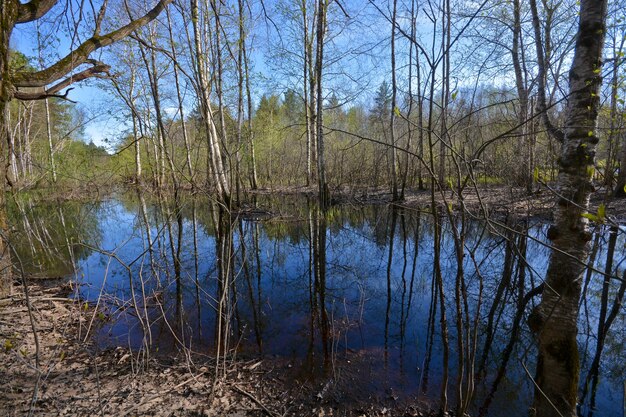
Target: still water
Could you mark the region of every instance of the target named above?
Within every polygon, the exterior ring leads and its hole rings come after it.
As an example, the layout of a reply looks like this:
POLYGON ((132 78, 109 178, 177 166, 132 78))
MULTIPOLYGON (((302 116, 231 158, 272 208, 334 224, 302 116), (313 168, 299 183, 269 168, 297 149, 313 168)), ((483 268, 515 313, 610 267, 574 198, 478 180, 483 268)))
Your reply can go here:
MULTIPOLYGON (((478 416, 481 407, 490 415, 524 416, 532 398, 532 380, 523 368, 534 369, 536 350, 525 318, 539 298, 526 295, 541 284, 548 258, 546 225, 538 221, 521 222, 504 219, 498 223, 455 219, 434 221, 431 212, 382 206, 338 206, 321 216, 314 202, 302 197, 258 198, 254 204, 263 210, 245 210, 236 214, 223 213, 206 199, 192 197, 164 200, 137 194, 121 194, 103 201, 38 205, 26 198, 11 209, 17 229, 18 249, 30 273, 69 276, 79 283, 79 297, 98 306, 96 344, 101 348, 123 346, 159 354, 173 354, 184 349, 211 354, 218 352, 245 358, 271 358, 290 363, 290 378, 319 382, 333 381, 353 400, 417 399, 437 403, 444 373, 444 350, 449 352, 449 397, 454 405, 459 374, 464 392, 474 385, 471 413, 478 416), (462 261, 458 260, 453 228, 465 235, 462 261), (436 248, 440 249, 440 268, 435 268, 436 248)), ((624 398, 626 313, 623 306, 611 327, 603 350, 594 416, 621 415, 624 398)), ((580 315, 581 385, 586 379, 595 351, 602 287, 601 274, 588 273, 580 315)), ((596 248, 593 263, 596 270, 604 271, 609 253, 613 258, 612 274, 621 276, 626 265, 624 228, 618 230, 614 253, 609 252, 609 229, 599 228, 593 242, 596 248)), ((615 280, 610 285, 608 309, 612 307, 620 282, 615 280)), ((590 415, 587 405, 580 412, 590 415)))

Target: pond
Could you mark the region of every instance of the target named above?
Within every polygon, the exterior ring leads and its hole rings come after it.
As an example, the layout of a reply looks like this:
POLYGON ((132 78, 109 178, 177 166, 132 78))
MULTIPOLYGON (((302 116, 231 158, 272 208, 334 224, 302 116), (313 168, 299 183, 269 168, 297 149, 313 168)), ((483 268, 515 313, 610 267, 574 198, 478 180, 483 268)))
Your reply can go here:
MULTIPOLYGON (((11 208, 18 250, 28 273, 71 277, 78 285, 78 297, 98 307, 95 341, 99 348, 122 346, 164 356, 184 350, 249 358, 270 358, 289 363, 289 377, 301 381, 332 381, 346 392, 346 401, 398 399, 438 402, 447 368, 449 402, 455 404, 459 382, 464 396, 472 396, 471 414, 525 416, 533 395, 533 382, 525 369, 533 370, 537 351, 525 320, 540 297, 532 297, 542 282, 548 260, 547 225, 539 221, 494 221, 435 218, 430 210, 405 209, 383 205, 361 206, 341 205, 321 215, 315 202, 298 196, 256 197, 248 210, 227 214, 206 198, 192 197, 161 199, 132 192, 89 203, 72 202, 36 204, 26 198, 11 208), (465 237, 462 261, 457 255, 453 229, 462 230, 465 237)), ((625 357, 624 347, 626 312, 621 308, 608 334, 603 351, 594 411, 587 405, 580 409, 584 415, 622 415, 625 357)), ((583 386, 595 354, 603 275, 592 271, 586 276, 579 323, 583 386)), ((607 227, 598 227, 594 236, 594 270, 604 271, 609 257, 613 260, 611 274, 622 274, 626 264, 626 241, 623 227, 612 239, 607 227)), ((611 282, 608 301, 610 310, 620 281, 611 282)))

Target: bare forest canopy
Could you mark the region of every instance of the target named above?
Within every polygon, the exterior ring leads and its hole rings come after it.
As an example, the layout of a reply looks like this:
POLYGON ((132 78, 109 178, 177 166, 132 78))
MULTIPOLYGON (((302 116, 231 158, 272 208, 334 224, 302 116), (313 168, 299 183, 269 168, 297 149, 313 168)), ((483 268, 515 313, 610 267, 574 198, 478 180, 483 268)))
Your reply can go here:
MULTIPOLYGON (((142 182, 159 186, 212 186, 229 193, 231 189, 318 184, 319 176, 331 187, 387 187, 397 198, 409 187, 427 187, 432 181, 443 188, 469 179, 479 184, 503 184, 526 187, 530 191, 556 178, 560 141, 542 122, 544 109, 555 128, 563 127, 568 100, 568 74, 576 41, 579 8, 577 1, 545 2, 536 5, 540 26, 534 31, 530 2, 406 1, 383 2, 331 1, 320 10, 312 1, 175 2, 155 20, 131 32, 129 37, 98 52, 97 61, 86 64, 86 68, 105 64, 108 70, 100 74, 87 95, 66 89, 58 91, 44 105, 42 101, 14 101, 10 108, 11 176, 20 189, 58 183, 142 182), (106 146, 112 157, 91 145, 85 129, 94 120, 116 127, 96 136, 98 146, 106 146), (100 114, 90 115, 85 100, 100 110, 100 114), (84 100, 79 106, 62 98, 84 100), (320 38, 319 16, 325 18, 320 38)), ((618 179, 625 153, 625 6, 620 0, 610 2, 603 66, 596 71, 602 79, 594 176, 598 183, 618 191, 624 187, 624 177, 618 179)), ((63 55, 62 51, 88 38, 94 10, 66 8, 60 2, 41 20, 19 27, 17 46, 23 50, 12 54, 11 66, 15 72, 36 72, 63 55)), ((150 5, 139 2, 110 4, 101 25, 104 29, 121 19, 142 14, 150 5)))

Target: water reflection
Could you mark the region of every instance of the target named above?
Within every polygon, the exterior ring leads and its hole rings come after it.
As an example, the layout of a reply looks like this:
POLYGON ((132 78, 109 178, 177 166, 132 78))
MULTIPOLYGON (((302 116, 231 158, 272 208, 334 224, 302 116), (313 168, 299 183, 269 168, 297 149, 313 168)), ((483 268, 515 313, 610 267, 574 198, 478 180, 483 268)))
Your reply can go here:
MULTIPOLYGON (((501 226, 425 212, 382 206, 332 208, 324 214, 314 201, 299 198, 259 199, 256 204, 274 215, 252 209, 233 214, 206 200, 178 195, 159 199, 140 194, 127 194, 96 204, 63 203, 51 209, 32 207, 31 217, 38 210, 64 213, 50 218, 47 231, 64 225, 76 225, 54 234, 57 251, 70 246, 82 281, 81 296, 96 303, 109 319, 102 321, 97 340, 101 347, 121 345, 141 349, 142 355, 191 350, 209 353, 225 360, 235 355, 252 357, 277 355, 293 364, 295 378, 332 380, 354 398, 375 396, 431 399, 466 405, 473 415, 525 414, 532 396, 532 384, 523 367, 534 368, 534 342, 525 320, 540 293, 549 250, 544 246, 545 226, 508 219, 501 226), (72 244, 66 242, 90 242, 89 246, 72 244), (97 246, 98 252, 84 249, 97 246)), ((614 415, 620 412, 625 358, 621 343, 625 335, 625 313, 616 301, 625 292, 621 281, 609 280, 590 270, 581 307, 582 397, 587 398, 581 411, 588 415, 614 415)), ((595 237, 593 269, 612 275, 623 274, 626 259, 624 230, 601 230, 595 237)), ((24 257, 37 251, 25 234, 19 245, 24 257)))
POLYGON ((42 204, 35 196, 25 195, 13 195, 8 199, 7 206, 11 229, 11 240, 16 251, 16 258, 22 262, 22 266, 26 275, 32 278, 50 278, 63 277, 74 273, 75 263, 86 258, 92 252, 87 246, 96 246, 101 237, 101 231, 97 217, 100 206, 100 202, 92 202, 48 201, 42 204))

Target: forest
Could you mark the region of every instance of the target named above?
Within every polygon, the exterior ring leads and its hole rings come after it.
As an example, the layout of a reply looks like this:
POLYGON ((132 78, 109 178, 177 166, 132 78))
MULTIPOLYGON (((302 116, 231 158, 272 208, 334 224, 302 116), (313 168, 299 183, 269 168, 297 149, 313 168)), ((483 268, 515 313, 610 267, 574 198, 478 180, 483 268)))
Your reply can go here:
POLYGON ((75 415, 464 416, 626 416, 626 308, 626 4, 619 0, 53 0, 0 0, 0 169, 3 174, 0 211, 0 409, 2 415, 75 415))

